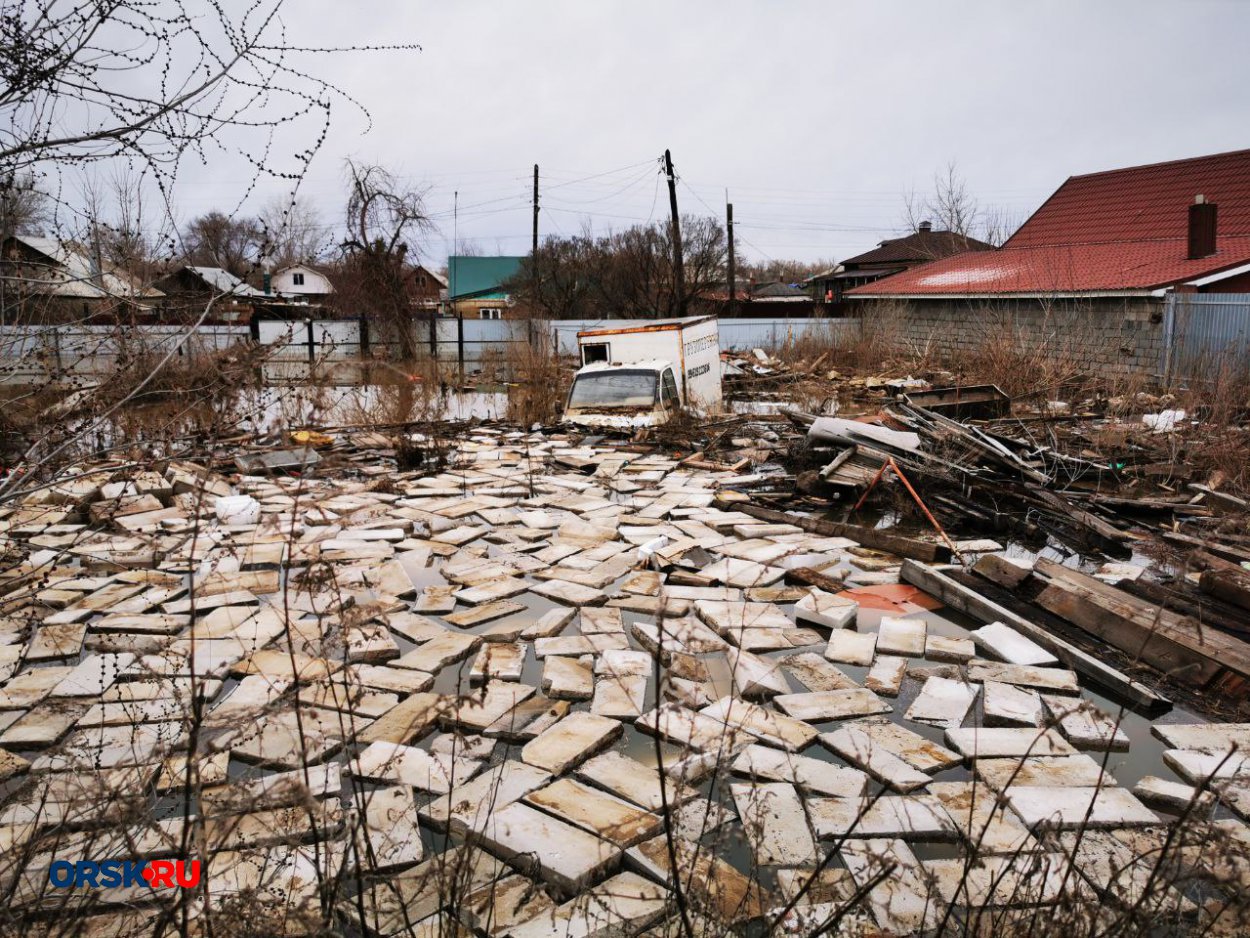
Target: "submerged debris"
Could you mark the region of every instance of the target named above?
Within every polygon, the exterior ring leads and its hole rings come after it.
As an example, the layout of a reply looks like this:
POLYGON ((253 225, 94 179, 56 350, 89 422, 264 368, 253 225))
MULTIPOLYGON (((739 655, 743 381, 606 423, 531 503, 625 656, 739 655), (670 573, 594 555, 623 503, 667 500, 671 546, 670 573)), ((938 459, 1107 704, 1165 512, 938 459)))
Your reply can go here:
MULTIPOLYGON (((1249 725, 1199 723, 1179 710, 1151 725, 1170 702, 1144 681, 1142 662, 1189 686, 1240 695, 1250 668, 1244 645, 1121 589, 1142 579, 1118 575, 1120 587, 1043 558, 1023 566, 992 555, 964 570, 940 542, 758 505, 740 466, 674 456, 660 447, 479 427, 439 451, 445 467, 401 471, 385 438, 341 433, 297 474, 227 474, 186 461, 131 477, 107 464, 4 510, 3 620, 0 624, 0 877, 10 894, 0 919, 9 928, 82 917, 89 934, 153 934, 162 915, 230 933, 230 917, 245 909, 267 933, 586 935, 768 934, 956 932, 994 918, 1048 935, 1087 919, 1126 931, 1199 929, 1243 912, 1250 865, 1249 725), (199 860, 202 879, 183 895, 131 884, 58 888, 54 863, 175 857, 199 860), (1123 650, 1114 662, 1055 623, 1123 650), (1152 760, 1150 730, 1169 748, 1152 760)), ((1044 471, 992 436, 952 429, 913 406, 906 433, 833 425, 924 466, 937 434, 956 440, 977 460, 956 472, 979 479, 1044 471)), ((1205 593, 1244 609, 1244 576, 1222 569, 1200 584, 1205 593)), ((248 465, 281 471, 286 454, 261 454, 248 465)))

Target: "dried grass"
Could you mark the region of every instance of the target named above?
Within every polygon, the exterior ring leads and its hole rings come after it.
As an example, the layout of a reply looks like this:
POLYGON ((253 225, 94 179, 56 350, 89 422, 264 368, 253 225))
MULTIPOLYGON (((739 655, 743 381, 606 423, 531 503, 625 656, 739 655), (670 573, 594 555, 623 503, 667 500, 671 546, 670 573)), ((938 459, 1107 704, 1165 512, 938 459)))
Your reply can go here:
POLYGON ((537 329, 534 343, 514 342, 509 345, 504 357, 504 366, 509 377, 507 415, 509 420, 523 426, 548 425, 556 422, 563 409, 564 399, 571 381, 572 368, 564 365, 542 329, 537 329))

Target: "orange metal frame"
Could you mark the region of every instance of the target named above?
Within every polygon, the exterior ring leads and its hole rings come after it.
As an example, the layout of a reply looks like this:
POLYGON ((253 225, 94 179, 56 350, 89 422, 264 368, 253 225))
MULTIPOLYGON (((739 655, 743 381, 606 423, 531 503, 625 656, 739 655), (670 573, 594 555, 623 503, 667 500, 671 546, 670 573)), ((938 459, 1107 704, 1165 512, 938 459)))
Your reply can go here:
POLYGON ((893 457, 888 457, 852 510, 852 514, 858 511, 872 490, 884 475, 887 470, 891 470, 897 476, 926 517, 951 550, 955 558, 963 565, 963 559, 958 549, 920 497, 893 457))

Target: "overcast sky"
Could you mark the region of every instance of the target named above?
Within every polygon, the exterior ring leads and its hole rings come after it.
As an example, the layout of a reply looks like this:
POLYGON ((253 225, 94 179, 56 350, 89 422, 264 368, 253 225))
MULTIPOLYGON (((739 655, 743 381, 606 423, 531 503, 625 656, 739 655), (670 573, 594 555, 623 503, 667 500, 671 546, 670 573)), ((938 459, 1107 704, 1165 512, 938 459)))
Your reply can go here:
MULTIPOLYGON (((383 163, 428 186, 440 229, 424 253, 441 264, 457 235, 490 254, 528 251, 531 165, 541 165, 543 233, 574 232, 588 220, 599 231, 665 216, 669 207, 656 160, 667 146, 674 153, 682 212, 722 213, 728 188, 743 253, 755 257, 847 257, 901 231, 903 192, 929 189, 934 172, 954 161, 980 202, 1004 207, 1023 219, 1068 175, 1250 146, 1250 2, 1153 2, 785 2, 548 0, 369 3, 290 0, 283 15, 295 43, 418 42, 423 49, 317 59, 318 72, 343 87, 370 109, 372 125, 344 103, 302 189, 332 223, 341 218, 343 158, 354 156, 383 163), (456 224, 450 215, 455 190, 461 207, 456 224)), ((185 173, 179 201, 184 215, 233 202, 237 180, 212 168, 185 173)))

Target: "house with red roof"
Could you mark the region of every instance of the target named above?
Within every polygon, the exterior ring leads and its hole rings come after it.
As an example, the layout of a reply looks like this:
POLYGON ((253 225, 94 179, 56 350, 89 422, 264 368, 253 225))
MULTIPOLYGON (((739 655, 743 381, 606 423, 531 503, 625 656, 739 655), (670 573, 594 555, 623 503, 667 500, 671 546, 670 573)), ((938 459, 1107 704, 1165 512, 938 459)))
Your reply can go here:
POLYGON ((832 268, 810 277, 807 284, 818 301, 840 305, 850 290, 943 258, 947 258, 965 251, 991 250, 994 245, 952 231, 934 230, 931 222, 926 220, 919 223, 916 231, 908 235, 879 242, 875 248, 844 260, 832 268))
POLYGON ((1106 370, 1159 372, 1177 337, 1178 304, 1199 305, 1202 293, 1250 293, 1250 149, 1069 177, 1001 248, 966 252, 920 265, 846 292, 854 311, 866 317, 891 315, 903 341, 943 355, 974 352, 989 342, 1013 341, 1018 346, 1073 355, 1084 364, 1106 370))

